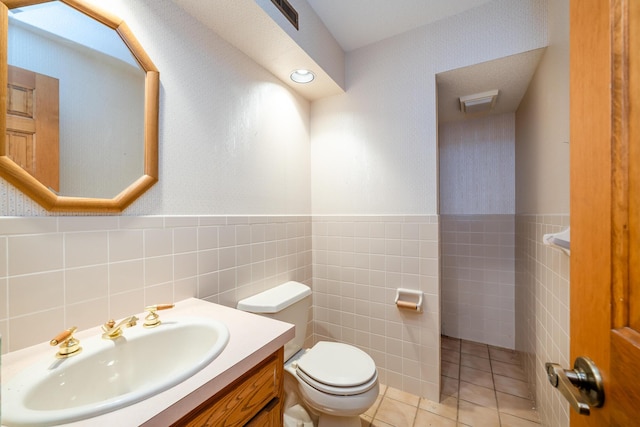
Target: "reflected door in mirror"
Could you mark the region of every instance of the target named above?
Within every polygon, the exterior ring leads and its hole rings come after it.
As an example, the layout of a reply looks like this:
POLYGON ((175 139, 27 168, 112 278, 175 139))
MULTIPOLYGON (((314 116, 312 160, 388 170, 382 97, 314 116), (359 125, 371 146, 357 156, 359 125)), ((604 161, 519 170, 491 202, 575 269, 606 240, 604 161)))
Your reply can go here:
POLYGON ((8 157, 47 187, 57 192, 59 191, 59 83, 57 79, 20 68, 8 65, 7 104, 6 150, 8 157))

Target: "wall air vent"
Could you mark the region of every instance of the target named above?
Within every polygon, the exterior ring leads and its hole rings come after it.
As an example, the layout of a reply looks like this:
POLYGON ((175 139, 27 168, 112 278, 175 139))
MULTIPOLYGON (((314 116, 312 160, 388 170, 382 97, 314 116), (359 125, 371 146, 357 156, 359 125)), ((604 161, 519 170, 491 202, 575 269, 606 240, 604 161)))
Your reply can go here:
POLYGON ((297 30, 299 29, 298 18, 298 13, 293 7, 287 0, 271 0, 272 2, 292 24, 297 30))

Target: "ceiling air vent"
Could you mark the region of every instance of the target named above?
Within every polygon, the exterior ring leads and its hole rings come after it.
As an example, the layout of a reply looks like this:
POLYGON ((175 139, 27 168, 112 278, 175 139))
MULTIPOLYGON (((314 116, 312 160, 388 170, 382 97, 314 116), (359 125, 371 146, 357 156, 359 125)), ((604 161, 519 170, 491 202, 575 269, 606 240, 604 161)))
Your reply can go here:
POLYGON ((495 105, 500 90, 492 90, 490 91, 459 97, 461 111, 465 113, 471 114, 490 111, 495 105))
POLYGON ((293 7, 287 0, 271 0, 272 2, 292 24, 297 30, 299 29, 298 20, 298 13, 293 7))

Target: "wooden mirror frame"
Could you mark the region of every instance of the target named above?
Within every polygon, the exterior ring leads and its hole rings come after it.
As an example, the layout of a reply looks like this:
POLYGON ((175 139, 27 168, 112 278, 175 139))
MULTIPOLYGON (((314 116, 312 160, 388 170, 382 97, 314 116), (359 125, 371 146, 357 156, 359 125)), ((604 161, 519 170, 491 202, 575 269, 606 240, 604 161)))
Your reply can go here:
POLYGON ((59 196, 50 190, 9 158, 6 152, 6 119, 8 62, 8 9, 49 2, 50 0, 0 0, 0 35, 0 74, 3 82, 0 86, 0 129, 0 176, 49 211, 68 212, 96 212, 100 213, 121 212, 158 181, 158 122, 159 100, 159 72, 124 21, 81 0, 57 0, 96 20, 117 32, 134 56, 145 73, 144 152, 144 174, 112 199, 59 196))

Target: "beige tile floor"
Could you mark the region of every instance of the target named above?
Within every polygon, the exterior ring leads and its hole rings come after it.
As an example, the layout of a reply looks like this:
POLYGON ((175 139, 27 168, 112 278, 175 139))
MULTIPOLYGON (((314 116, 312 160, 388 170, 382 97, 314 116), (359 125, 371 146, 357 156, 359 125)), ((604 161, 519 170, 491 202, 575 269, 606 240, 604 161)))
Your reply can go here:
POLYGON ((515 351, 442 336, 441 344, 442 357, 441 368, 442 377, 441 390, 441 402, 435 402, 386 386, 381 386, 380 395, 376 402, 361 418, 363 427, 421 427, 425 426, 444 427, 540 427, 538 415, 534 407, 521 365, 520 355, 515 351))

